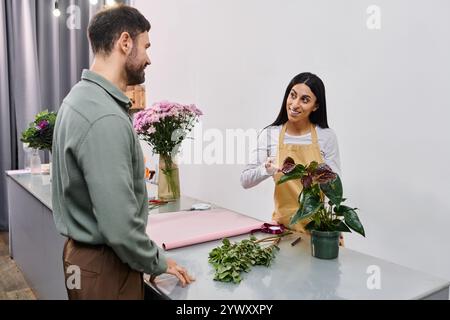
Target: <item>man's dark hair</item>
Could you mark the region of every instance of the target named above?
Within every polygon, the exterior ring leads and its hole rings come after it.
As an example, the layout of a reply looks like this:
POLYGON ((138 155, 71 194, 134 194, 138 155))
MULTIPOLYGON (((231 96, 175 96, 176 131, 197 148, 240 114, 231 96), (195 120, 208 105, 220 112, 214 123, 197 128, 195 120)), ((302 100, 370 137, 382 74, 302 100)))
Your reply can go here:
POLYGON ((88 29, 88 35, 94 54, 100 53, 108 55, 112 50, 115 43, 123 32, 128 32, 133 40, 141 33, 150 30, 150 22, 136 9, 126 5, 120 5, 100 11, 90 21, 88 29))

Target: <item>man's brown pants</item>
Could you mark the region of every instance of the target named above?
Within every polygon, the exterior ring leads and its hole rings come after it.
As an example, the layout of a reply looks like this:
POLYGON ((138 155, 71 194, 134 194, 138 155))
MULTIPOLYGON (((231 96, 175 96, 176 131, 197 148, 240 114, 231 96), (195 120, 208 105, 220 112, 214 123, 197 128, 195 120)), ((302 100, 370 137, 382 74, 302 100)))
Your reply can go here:
POLYGON ((91 245, 83 244, 72 239, 68 239, 65 244, 63 254, 64 271, 68 296, 70 300, 117 300, 126 299, 141 300, 144 298, 144 289, 143 274, 132 269, 126 264, 121 261, 111 248, 105 245, 91 245), (80 276, 78 283, 74 277, 80 276))

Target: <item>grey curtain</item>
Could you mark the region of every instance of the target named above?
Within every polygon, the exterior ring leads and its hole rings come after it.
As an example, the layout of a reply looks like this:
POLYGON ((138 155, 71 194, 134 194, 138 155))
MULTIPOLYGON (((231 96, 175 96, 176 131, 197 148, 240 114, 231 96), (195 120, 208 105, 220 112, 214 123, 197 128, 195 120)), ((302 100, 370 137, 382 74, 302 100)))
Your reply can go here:
POLYGON ((10 134, 16 130, 14 126, 15 122, 13 118, 14 112, 9 108, 12 103, 10 97, 9 74, 9 57, 7 43, 8 45, 7 31, 8 27, 6 17, 6 3, 2 0, 0 2, 0 230, 6 229, 8 224, 6 212, 6 202, 7 202, 5 189, 6 187, 6 182, 4 176, 4 171, 12 168, 12 164, 16 162, 17 156, 16 151, 12 146, 16 144, 14 140, 16 135, 10 134))
MULTIPOLYGON (((79 81, 82 69, 89 67, 91 56, 86 32, 89 21, 93 14, 103 7, 105 1, 98 1, 98 5, 92 5, 86 0, 59 0, 60 17, 53 16, 54 0, 0 0, 0 186, 0 230, 7 230, 8 226, 5 170, 23 168, 23 158, 24 154, 20 140, 21 133, 33 119, 38 112, 46 109, 56 111, 74 84, 79 81)), ((47 162, 48 156, 42 154, 42 159, 47 162)))

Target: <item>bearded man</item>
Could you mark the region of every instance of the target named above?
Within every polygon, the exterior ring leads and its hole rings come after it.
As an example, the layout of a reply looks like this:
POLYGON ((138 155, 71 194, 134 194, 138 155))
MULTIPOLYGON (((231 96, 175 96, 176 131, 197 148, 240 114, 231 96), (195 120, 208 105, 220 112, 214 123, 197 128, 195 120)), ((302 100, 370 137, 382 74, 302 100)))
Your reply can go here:
POLYGON ((143 272, 155 276, 166 272, 176 276, 184 287, 193 280, 185 269, 172 260, 165 258, 163 252, 146 234, 148 211, 148 202, 144 171, 143 155, 138 138, 132 127, 132 121, 128 113, 131 103, 124 93, 127 86, 140 84, 145 81, 145 68, 151 64, 147 51, 150 46, 149 36, 150 22, 135 8, 122 5, 99 12, 89 23, 88 36, 95 57, 91 68, 82 72, 81 81, 74 86, 63 102, 58 112, 53 139, 53 160, 52 199, 54 219, 58 231, 68 238, 64 247, 63 258, 66 287, 69 299, 144 299, 143 272), (68 286, 68 279, 79 271, 80 280, 77 286, 68 286))

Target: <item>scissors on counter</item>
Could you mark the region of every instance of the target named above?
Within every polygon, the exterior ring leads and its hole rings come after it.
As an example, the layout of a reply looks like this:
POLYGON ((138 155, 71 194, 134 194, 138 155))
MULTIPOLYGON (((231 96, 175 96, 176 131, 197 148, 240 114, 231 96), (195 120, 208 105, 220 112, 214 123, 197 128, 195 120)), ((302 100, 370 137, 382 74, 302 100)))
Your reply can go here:
POLYGON ((255 229, 251 231, 252 235, 254 232, 261 232, 271 234, 281 234, 285 232, 286 228, 283 224, 277 225, 266 223, 264 223, 261 228, 255 229))
POLYGON ((149 209, 153 209, 159 207, 168 203, 168 201, 163 200, 151 199, 153 200, 149 200, 149 209))

